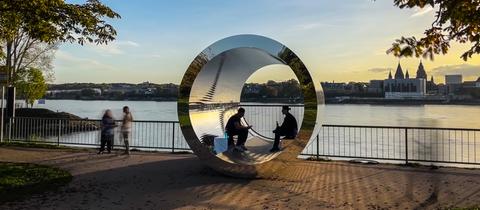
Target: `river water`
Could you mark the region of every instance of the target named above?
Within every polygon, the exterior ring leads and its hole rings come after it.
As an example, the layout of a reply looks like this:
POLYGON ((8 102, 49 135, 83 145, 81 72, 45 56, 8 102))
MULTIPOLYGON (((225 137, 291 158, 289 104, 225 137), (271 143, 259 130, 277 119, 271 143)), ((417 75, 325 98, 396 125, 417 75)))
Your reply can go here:
MULTIPOLYGON (((328 125, 381 126, 416 127, 428 127, 428 129, 383 128, 339 127, 324 127, 320 129, 317 136, 313 136, 310 143, 303 152, 307 154, 317 154, 332 157, 343 158, 358 157, 376 159, 391 159, 402 161, 408 157, 411 160, 424 160, 428 162, 472 163, 480 164, 480 131, 464 130, 452 130, 451 128, 480 129, 480 107, 464 105, 417 105, 413 106, 397 105, 347 105, 325 105, 320 108, 320 124, 328 125), (432 129, 430 128, 449 128, 451 129, 432 129)), ((46 108, 56 111, 68 112, 89 119, 99 119, 105 109, 111 109, 118 120, 122 115, 121 110, 123 106, 129 106, 136 121, 178 121, 176 102, 126 101, 91 101, 69 100, 47 100, 45 104, 35 105, 36 108, 46 108)), ((173 144, 178 149, 188 149, 178 123, 150 122, 134 122, 132 134, 132 146, 139 148, 171 148, 173 144)), ((257 133, 269 138, 273 137, 272 131, 275 125, 275 121, 282 121, 281 107, 257 106, 244 106, 246 110, 245 118, 257 133)), ((225 121, 233 112, 210 112, 199 112, 191 115, 191 119, 199 118, 206 119, 212 119, 211 126, 208 121, 203 121, 196 131, 197 135, 214 131, 217 135, 222 135, 222 127, 218 122, 219 117, 225 121), (204 126, 207 130, 202 130, 204 126)), ((60 143, 72 144, 97 145, 99 141, 99 131, 74 131, 59 138, 60 143)), ((303 116, 303 107, 292 107, 292 113, 300 123, 303 116)), ((53 142, 57 142, 57 136, 44 137, 53 142)), ((117 132, 116 145, 122 145, 117 132)), ((28 125, 17 120, 17 126, 28 125)))
MULTIPOLYGON (((393 126, 430 127, 459 128, 480 128, 480 106, 468 105, 414 105, 410 106, 402 105, 364 105, 350 104, 340 105, 336 104, 323 106, 321 124, 351 125, 393 126)), ((45 104, 35 105, 36 108, 45 108, 57 111, 65 111, 79 116, 83 118, 95 119, 99 119, 105 109, 111 109, 117 118, 121 117, 121 109, 124 105, 129 106, 136 120, 153 120, 178 121, 176 102, 129 101, 92 101, 70 100, 47 100, 45 104)))

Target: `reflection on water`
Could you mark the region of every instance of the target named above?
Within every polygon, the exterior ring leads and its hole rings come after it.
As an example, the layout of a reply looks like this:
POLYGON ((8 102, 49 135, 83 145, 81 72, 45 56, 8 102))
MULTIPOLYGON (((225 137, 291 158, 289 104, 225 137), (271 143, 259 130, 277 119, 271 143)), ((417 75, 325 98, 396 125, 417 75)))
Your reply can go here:
POLYGON ((208 109, 194 109, 190 110, 190 118, 195 132, 201 140, 211 136, 212 137, 220 136, 224 136, 226 122, 228 121, 229 117, 236 113, 236 106, 226 106, 224 107, 219 107, 208 109))
MULTIPOLYGON (((480 116, 479 109, 473 106, 452 106, 448 105, 440 106, 431 105, 425 106, 381 106, 359 105, 325 105, 324 110, 325 122, 332 124, 414 126, 433 127, 456 127, 479 126, 479 121, 471 116, 480 116), (466 113, 461 116, 457 113, 466 113)), ((328 156, 349 156, 371 158, 385 158, 402 160, 406 158, 405 135, 405 129, 329 127, 325 127, 320 130, 318 145, 315 139, 306 147, 304 153, 313 154, 318 154, 328 156)), ((407 135, 409 159, 436 161, 463 162, 480 162, 480 131, 420 129, 409 129, 407 135)), ((169 123, 135 122, 133 126, 132 141, 133 146, 169 148, 173 145, 177 148, 189 148, 186 143, 177 124, 169 123)), ((243 106, 246 110, 245 119, 253 125, 255 130, 265 135, 270 135, 276 121, 282 122, 283 118, 279 107, 266 106, 262 104, 251 103, 243 106)), ((199 110, 193 113, 191 117, 205 119, 196 127, 199 133, 223 135, 224 123, 236 110, 223 111, 217 107, 210 110, 199 110), (201 126, 205 124, 205 129, 201 126)), ((59 140, 63 143, 77 144, 98 145, 99 141, 99 131, 92 131, 82 132, 73 130, 72 132, 63 133, 60 139, 56 135, 57 131, 42 132, 44 136, 43 140, 55 143, 59 140)), ((137 103, 136 109, 140 112, 134 112, 137 120, 141 119, 142 113, 146 113, 154 107, 162 107, 166 110, 174 109, 174 103, 156 102, 137 103)), ((18 127, 13 129, 12 138, 21 139, 26 132, 17 128, 28 128, 27 124, 40 124, 45 122, 33 122, 27 123, 18 121, 18 127)), ((82 106, 82 110, 87 107, 82 101, 47 101, 47 105, 57 102, 60 108, 62 103, 71 110, 77 106, 82 106)), ((291 106, 291 111, 300 123, 303 115, 302 107, 291 106)), ((115 139, 116 144, 122 145, 117 131, 115 139)), ((106 101, 101 104, 115 103, 122 104, 124 102, 112 102, 106 101)), ((147 116, 152 117, 154 111, 147 116)), ((163 112, 158 112, 159 117, 163 112)), ((94 104, 99 102, 87 102, 94 104)), ((32 134, 31 138, 35 138, 32 134)))
POLYGON ((472 130, 419 129, 393 128, 357 127, 335 126, 333 127, 323 127, 319 133, 318 137, 318 141, 314 140, 304 152, 310 154, 318 154, 322 156, 339 157, 356 157, 378 159, 391 159, 403 161, 407 158, 411 161, 417 161, 461 163, 480 163, 480 131, 472 130))
MULTIPOLYGON (((480 119, 475 116, 480 116, 480 106, 456 105, 425 105, 421 106, 387 105, 356 105, 358 104, 333 105, 329 104, 322 107, 323 117, 323 124, 351 125, 394 126, 444 127, 445 128, 480 128, 480 119)), ((118 120, 122 115, 121 108, 126 105, 132 108, 135 120, 155 120, 178 121, 176 102, 133 101, 92 101, 70 100, 47 100, 45 104, 35 105, 36 108, 45 108, 57 111, 65 111, 79 116, 83 118, 98 119, 101 117, 102 110, 108 108, 112 109, 118 120)), ((253 104, 263 104, 261 103, 250 103, 253 104)))

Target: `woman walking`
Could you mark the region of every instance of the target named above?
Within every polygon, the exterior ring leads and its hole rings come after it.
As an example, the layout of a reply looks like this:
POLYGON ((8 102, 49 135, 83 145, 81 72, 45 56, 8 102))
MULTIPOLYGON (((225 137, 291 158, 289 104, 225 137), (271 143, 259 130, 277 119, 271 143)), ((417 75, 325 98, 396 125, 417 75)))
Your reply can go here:
POLYGON ((98 154, 102 154, 103 153, 105 149, 105 144, 107 147, 107 153, 111 153, 112 146, 114 137, 114 129, 116 126, 111 110, 107 109, 104 114, 101 121, 101 145, 98 154))
POLYGON ((133 118, 128 106, 124 106, 123 109, 124 116, 123 117, 121 129, 122 135, 124 141, 125 147, 125 154, 129 155, 130 153, 129 144, 130 146, 129 137, 130 137, 132 124, 133 118))

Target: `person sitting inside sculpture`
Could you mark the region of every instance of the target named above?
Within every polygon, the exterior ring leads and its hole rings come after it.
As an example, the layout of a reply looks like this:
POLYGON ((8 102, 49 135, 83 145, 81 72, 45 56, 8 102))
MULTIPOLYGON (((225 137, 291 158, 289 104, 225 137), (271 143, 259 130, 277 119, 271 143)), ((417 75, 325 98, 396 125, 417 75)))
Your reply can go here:
POLYGON ((296 136, 298 131, 298 127, 297 122, 294 116, 289 112, 290 108, 289 106, 282 106, 282 112, 285 116, 284 120, 281 126, 279 126, 277 121, 277 126, 273 133, 275 133, 275 138, 273 146, 270 152, 275 152, 280 151, 279 142, 280 144, 280 137, 283 136, 288 139, 294 139, 296 136))
POLYGON ((247 139, 248 135, 248 130, 253 126, 243 126, 241 123, 241 119, 244 115, 245 113, 245 109, 240 107, 237 111, 237 113, 230 117, 228 121, 227 122, 226 127, 225 129, 228 136, 228 145, 229 149, 233 148, 238 151, 244 151, 248 149, 245 147, 245 143, 247 139), (233 136, 234 136, 237 135, 238 137, 236 145, 236 147, 234 147, 234 143, 233 136))

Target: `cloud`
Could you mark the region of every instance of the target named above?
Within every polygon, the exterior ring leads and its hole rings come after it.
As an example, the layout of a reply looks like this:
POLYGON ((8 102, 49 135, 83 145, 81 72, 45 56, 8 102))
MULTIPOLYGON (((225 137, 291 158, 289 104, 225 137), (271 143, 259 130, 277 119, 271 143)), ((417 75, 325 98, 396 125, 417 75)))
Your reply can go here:
POLYGON ((411 18, 415 17, 420 17, 433 11, 433 8, 430 6, 426 6, 426 7, 419 9, 420 8, 416 8, 416 12, 409 17, 413 17, 411 18))
POLYGON ((450 65, 440 66, 432 69, 432 74, 438 76, 442 76, 452 74, 461 74, 465 77, 470 77, 474 76, 476 77, 480 76, 480 65, 462 64, 458 65, 450 65))
POLYGON ((166 57, 160 54, 152 54, 147 57, 154 58, 162 58, 166 57))
POLYGON ((140 45, 136 42, 128 40, 124 41, 114 41, 107 44, 98 45, 90 43, 86 44, 91 49, 104 56, 118 55, 125 54, 125 50, 128 48, 135 47, 139 47, 140 45))
POLYGON ((93 59, 83 58, 78 57, 74 56, 67 52, 60 50, 58 50, 55 55, 56 59, 56 63, 60 65, 56 65, 57 69, 59 67, 63 69, 71 68, 73 67, 76 69, 85 69, 106 70, 112 70, 116 69, 112 66, 105 64, 93 59))
POLYGON ((141 46, 138 43, 130 40, 126 40, 128 41, 121 41, 115 42, 118 44, 116 45, 124 46, 137 47, 141 46))
POLYGON ((382 73, 391 71, 394 69, 390 68, 376 67, 375 68, 371 68, 367 70, 374 73, 382 73))
POLYGON ((294 28, 294 30, 298 31, 307 30, 311 30, 323 27, 333 27, 335 26, 331 24, 319 23, 315 22, 313 23, 307 23, 296 25, 294 28))

